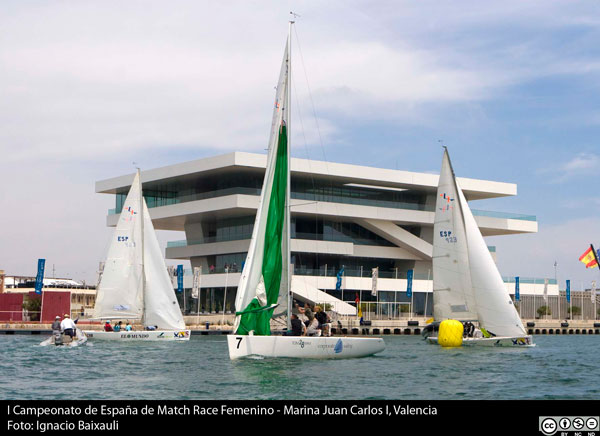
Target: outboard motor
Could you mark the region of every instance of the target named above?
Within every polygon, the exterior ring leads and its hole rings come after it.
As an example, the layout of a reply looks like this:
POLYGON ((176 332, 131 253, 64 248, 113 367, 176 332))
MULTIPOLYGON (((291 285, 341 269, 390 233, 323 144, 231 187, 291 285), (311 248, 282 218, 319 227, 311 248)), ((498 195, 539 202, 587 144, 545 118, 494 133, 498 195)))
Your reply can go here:
POLYGON ((54 343, 54 344, 58 346, 63 344, 63 340, 62 335, 60 331, 53 331, 54 343))

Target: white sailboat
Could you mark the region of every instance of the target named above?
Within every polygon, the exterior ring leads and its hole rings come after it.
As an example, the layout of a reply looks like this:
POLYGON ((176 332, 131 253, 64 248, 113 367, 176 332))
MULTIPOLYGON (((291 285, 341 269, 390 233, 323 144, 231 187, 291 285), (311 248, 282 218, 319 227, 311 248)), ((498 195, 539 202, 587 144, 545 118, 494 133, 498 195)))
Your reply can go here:
MULTIPOLYGON (((507 346, 529 346, 533 344, 531 336, 527 334, 494 261, 489 251, 455 176, 447 149, 445 148, 438 186, 434 224, 433 257, 433 282, 434 318, 436 322, 450 319, 477 324, 479 328, 474 336, 481 337, 464 337, 462 345, 507 346)), ((426 338, 431 343, 438 343, 437 334, 429 329, 431 335, 426 338)))
POLYGON ((362 338, 271 335, 270 321, 273 317, 287 317, 287 326, 291 328, 290 319, 292 295, 290 285, 291 281, 290 250, 290 155, 289 151, 291 66, 290 61, 292 21, 280 71, 272 122, 266 171, 251 242, 238 287, 236 299, 236 317, 233 330, 234 334, 228 335, 229 358, 236 359, 248 356, 311 358, 343 358, 367 356, 384 350, 385 346, 382 338, 362 338))
POLYGON ((98 287, 94 315, 94 319, 111 320, 121 319, 128 320, 140 320, 144 327, 143 331, 98 331, 88 330, 84 333, 91 339, 114 340, 172 340, 181 341, 190 339, 190 330, 186 328, 181 311, 176 298, 171 279, 168 274, 147 206, 142 194, 140 172, 138 169, 121 212, 119 220, 112 238, 103 273, 98 287))

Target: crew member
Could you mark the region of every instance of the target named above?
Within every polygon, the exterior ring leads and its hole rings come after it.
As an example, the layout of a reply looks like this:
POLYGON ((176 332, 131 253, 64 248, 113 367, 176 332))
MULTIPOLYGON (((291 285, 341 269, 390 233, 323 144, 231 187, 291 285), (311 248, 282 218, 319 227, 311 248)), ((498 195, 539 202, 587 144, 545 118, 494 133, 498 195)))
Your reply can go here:
POLYGON ((69 335, 72 339, 75 335, 75 331, 76 327, 74 322, 73 322, 68 314, 65 314, 64 317, 63 321, 61 323, 61 330, 65 333, 63 334, 69 335))

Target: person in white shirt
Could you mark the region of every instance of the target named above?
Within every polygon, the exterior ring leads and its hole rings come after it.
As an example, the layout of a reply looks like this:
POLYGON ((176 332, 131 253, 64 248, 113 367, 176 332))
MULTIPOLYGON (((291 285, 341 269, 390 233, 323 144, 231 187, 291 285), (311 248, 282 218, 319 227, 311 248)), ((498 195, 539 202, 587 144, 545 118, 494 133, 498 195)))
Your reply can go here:
POLYGON ((72 339, 75 335, 75 331, 76 327, 74 322, 71 319, 68 314, 65 314, 64 317, 63 321, 61 323, 61 330, 65 333, 63 334, 69 335, 72 339))

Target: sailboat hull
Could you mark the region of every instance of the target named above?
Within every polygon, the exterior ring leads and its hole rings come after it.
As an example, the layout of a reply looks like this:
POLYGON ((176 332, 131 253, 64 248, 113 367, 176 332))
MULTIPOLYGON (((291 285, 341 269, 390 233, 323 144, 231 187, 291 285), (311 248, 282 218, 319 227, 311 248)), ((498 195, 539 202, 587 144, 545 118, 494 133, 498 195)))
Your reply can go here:
POLYGON ((304 358, 317 359, 338 359, 362 357, 379 353, 385 349, 385 344, 382 338, 321 337, 303 336, 255 336, 227 335, 230 360, 251 356, 304 358))
POLYGON ((123 331, 117 332, 95 331, 84 331, 88 338, 95 340, 126 341, 187 341, 190 339, 191 331, 184 329, 179 330, 155 330, 149 331, 145 330, 137 331, 123 331))
MULTIPOLYGON (((476 346, 499 347, 534 347, 535 345, 533 342, 531 334, 526 336, 506 337, 478 338, 464 338, 462 344, 464 346, 476 346)), ((438 344, 438 338, 431 336, 426 338, 427 341, 432 344, 438 344)))

